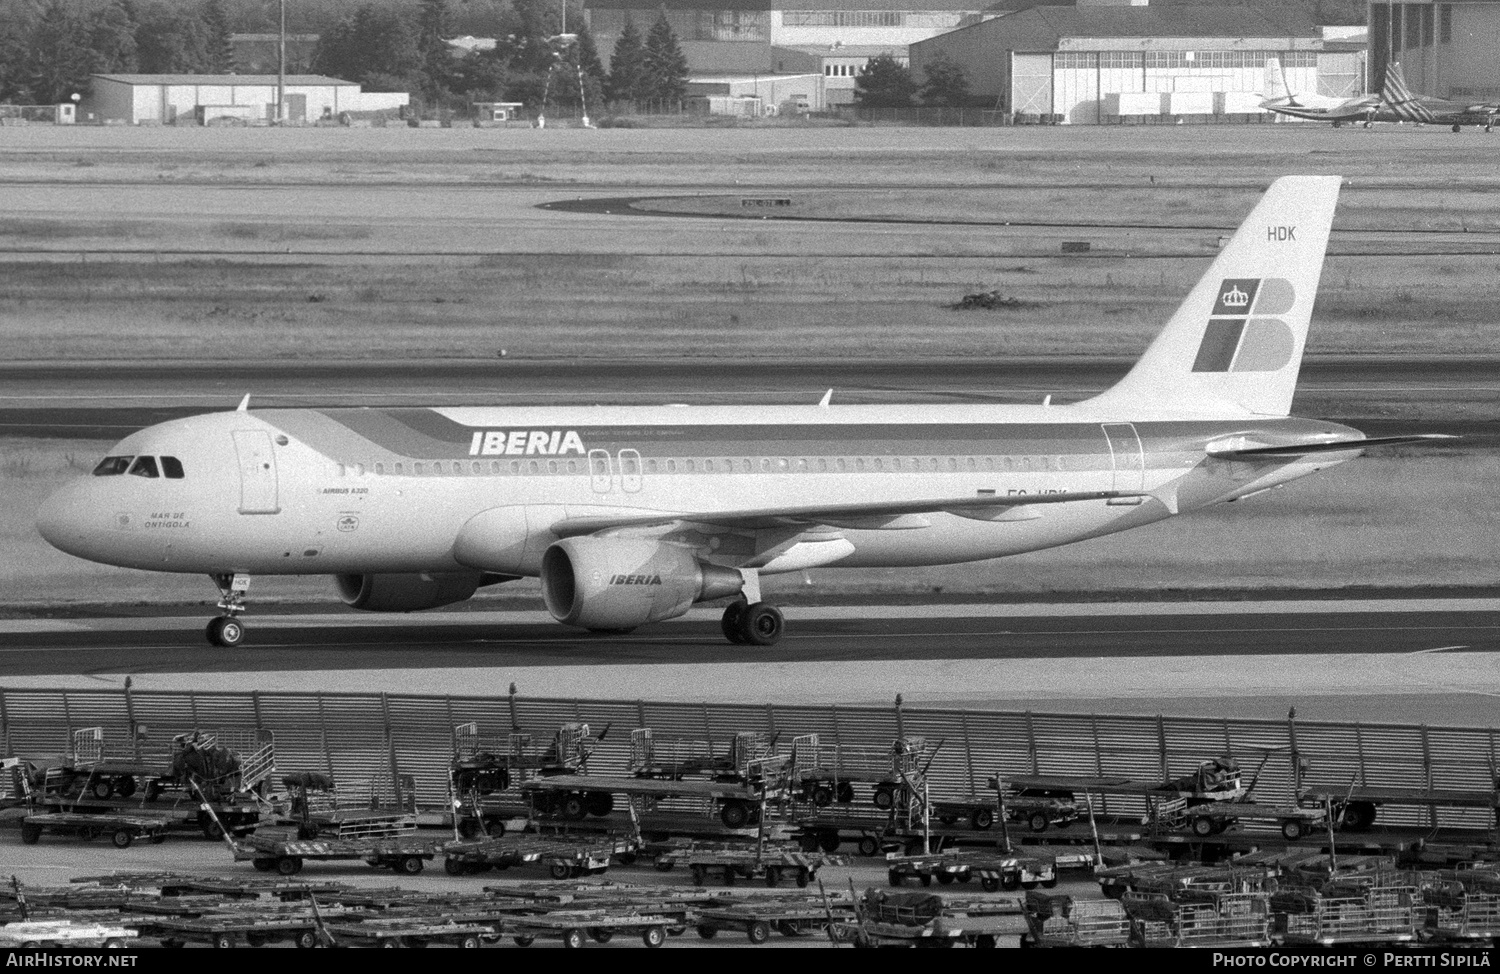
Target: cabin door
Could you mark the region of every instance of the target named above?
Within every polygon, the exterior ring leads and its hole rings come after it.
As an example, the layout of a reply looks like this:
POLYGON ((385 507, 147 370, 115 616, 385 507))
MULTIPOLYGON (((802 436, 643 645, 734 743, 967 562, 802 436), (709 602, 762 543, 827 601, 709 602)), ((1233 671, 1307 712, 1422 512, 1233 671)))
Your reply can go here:
MULTIPOLYGON (((1144 460, 1142 444, 1133 423, 1102 424, 1112 460, 1112 491, 1142 491, 1144 487, 1144 460)), ((1109 499, 1108 505, 1139 505, 1144 498, 1136 496, 1109 499)))

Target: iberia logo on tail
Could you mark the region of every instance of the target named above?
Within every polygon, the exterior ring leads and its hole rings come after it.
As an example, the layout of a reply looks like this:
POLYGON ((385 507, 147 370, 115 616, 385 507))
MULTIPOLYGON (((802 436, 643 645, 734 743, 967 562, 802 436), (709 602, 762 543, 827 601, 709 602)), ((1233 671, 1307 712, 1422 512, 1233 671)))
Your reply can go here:
POLYGON ((1274 372, 1290 364, 1295 350, 1292 332, 1282 319, 1274 316, 1288 313, 1296 302, 1296 293, 1290 282, 1279 278, 1261 279, 1224 279, 1221 284, 1193 366, 1193 372, 1274 372))

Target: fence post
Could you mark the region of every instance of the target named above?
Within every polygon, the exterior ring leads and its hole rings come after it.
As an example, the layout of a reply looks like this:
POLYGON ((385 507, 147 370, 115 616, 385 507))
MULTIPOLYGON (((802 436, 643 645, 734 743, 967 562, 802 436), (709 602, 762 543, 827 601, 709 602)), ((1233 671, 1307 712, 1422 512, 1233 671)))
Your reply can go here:
POLYGON ((259 690, 252 690, 251 695, 252 707, 256 730, 264 729, 261 711, 261 694, 259 690))
POLYGON ((391 775, 393 791, 397 807, 404 807, 401 786, 399 768, 389 707, 389 701, 387 692, 381 692, 380 696, 388 763, 391 775))
POLYGON ((1157 724, 1160 766, 1160 779, 1164 781, 1170 776, 1170 772, 1168 760, 1168 750, 1165 731, 1165 720, 1162 714, 1157 714, 1157 724))
POLYGON ((0 735, 3 735, 4 753, 8 755, 14 754, 15 750, 11 745, 9 734, 8 703, 8 691, 0 688, 0 735))
POLYGON ((975 775, 972 743, 967 720, 968 712, 965 710, 960 712, 961 729, 963 734, 966 766, 968 771, 969 781, 969 792, 977 795, 980 791, 975 775))
POLYGON ((1031 775, 1040 774, 1038 749, 1032 712, 1028 709, 1025 713, 1026 730, 1031 766, 1031 775))

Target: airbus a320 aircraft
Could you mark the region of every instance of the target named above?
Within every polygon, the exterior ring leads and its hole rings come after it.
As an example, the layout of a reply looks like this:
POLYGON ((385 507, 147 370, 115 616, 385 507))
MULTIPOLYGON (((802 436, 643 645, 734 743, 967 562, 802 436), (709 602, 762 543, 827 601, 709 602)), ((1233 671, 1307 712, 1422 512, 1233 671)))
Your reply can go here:
POLYGON ((334 574, 345 603, 360 609, 398 613, 453 604, 496 582, 539 575, 546 607, 562 624, 615 633, 682 615, 695 603, 728 598, 722 629, 732 643, 771 645, 783 634, 783 615, 760 597, 760 576, 821 567, 913 566, 974 561, 1042 549, 1142 526, 1185 512, 1249 496, 1356 457, 1369 446, 1425 437, 1364 438, 1354 428, 1288 417, 1340 183, 1339 177, 1298 176, 1276 180, 1139 361, 1117 385, 1089 400, 1067 405, 847 405, 539 408, 245 409, 166 422, 128 436, 88 476, 63 486, 43 504, 37 527, 50 544, 80 557, 118 566, 211 575, 224 596, 207 637, 222 647, 241 643, 247 583, 253 574, 334 574))

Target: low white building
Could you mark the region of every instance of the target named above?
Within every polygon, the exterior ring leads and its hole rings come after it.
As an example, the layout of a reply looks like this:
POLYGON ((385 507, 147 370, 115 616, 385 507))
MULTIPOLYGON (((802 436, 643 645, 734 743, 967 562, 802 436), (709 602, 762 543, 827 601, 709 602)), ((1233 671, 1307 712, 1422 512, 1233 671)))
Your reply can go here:
MULTIPOLYGON (((92 76, 89 95, 82 103, 80 121, 176 124, 179 120, 207 124, 228 118, 248 123, 268 122, 276 118, 277 75, 196 75, 100 74, 92 76)), ((408 93, 365 93, 357 83, 316 75, 286 75, 283 91, 284 120, 295 123, 357 113, 400 109, 409 103, 408 93)))

